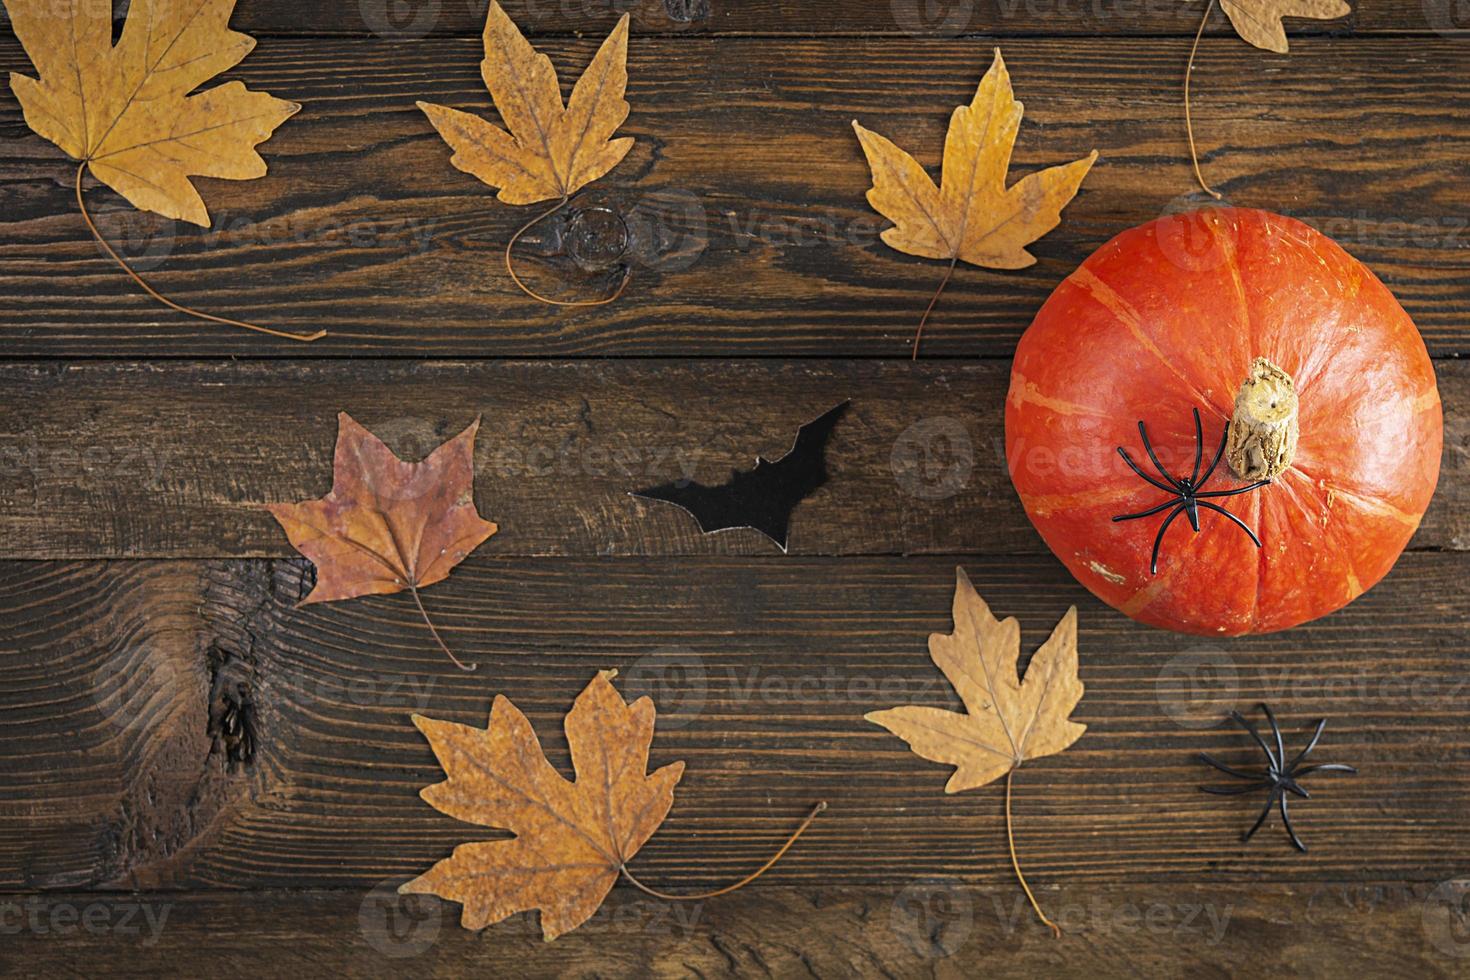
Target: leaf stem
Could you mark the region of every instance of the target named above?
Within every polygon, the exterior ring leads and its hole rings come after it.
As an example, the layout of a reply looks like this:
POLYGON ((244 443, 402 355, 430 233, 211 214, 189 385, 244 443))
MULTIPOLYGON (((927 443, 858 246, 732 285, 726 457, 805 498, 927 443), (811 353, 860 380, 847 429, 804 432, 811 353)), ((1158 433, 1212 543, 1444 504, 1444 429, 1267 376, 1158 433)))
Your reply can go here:
POLYGON ((725 895, 753 882, 778 862, 808 828, 820 813, 824 811, 828 805, 824 800, 815 805, 802 823, 779 850, 763 865, 753 873, 733 884, 710 892, 684 895, 677 895, 663 892, 646 885, 633 876, 624 862, 619 869, 628 882, 648 895, 664 900, 673 901, 699 901, 725 895))
POLYGON ((1015 770, 1013 769, 1007 773, 1005 807, 1007 839, 1013 868, 1020 883, 1036 914, 1042 923, 1051 929, 1056 939, 1060 939, 1062 935, 1060 928, 1046 916, 1039 905, 1023 875, 1017 859, 1012 829, 1011 804, 1012 777, 1015 770))
POLYGON ((613 295, 597 300, 565 301, 545 296, 528 287, 518 276, 513 266, 512 251, 515 245, 531 227, 559 211, 569 203, 570 197, 566 195, 552 208, 534 217, 519 228, 507 243, 504 254, 504 258, 506 270, 512 280, 524 293, 547 305, 566 307, 591 307, 609 304, 617 300, 623 293, 631 278, 631 268, 625 265, 623 278, 613 295))
POLYGON ((429 617, 421 600, 416 583, 410 582, 409 587, 414 600, 423 619, 434 639, 442 650, 457 667, 463 671, 472 672, 477 669, 477 664, 466 665, 460 661, 450 649, 429 617))
POLYGON ((198 319, 241 328, 280 338, 306 343, 312 342, 326 336, 326 330, 321 330, 309 335, 294 334, 251 323, 218 316, 184 306, 162 295, 137 273, 103 236, 97 227, 87 207, 83 193, 83 177, 88 161, 83 160, 78 167, 75 178, 75 194, 80 211, 89 229, 96 240, 113 260, 154 300, 176 311, 198 319))
POLYGON ((1187 135, 1194 174, 1201 188, 1218 200, 1223 196, 1207 184, 1201 173, 1192 125, 1190 94, 1190 84, 1194 62, 1203 31, 1214 8, 1215 0, 1208 0, 1203 16, 1193 42, 1184 78, 1184 105, 1187 135))
POLYGON ((937 302, 951 278, 955 269, 958 259, 958 254, 952 258, 949 266, 922 317, 917 329, 913 347, 912 359, 917 360, 919 349, 925 326, 937 302))

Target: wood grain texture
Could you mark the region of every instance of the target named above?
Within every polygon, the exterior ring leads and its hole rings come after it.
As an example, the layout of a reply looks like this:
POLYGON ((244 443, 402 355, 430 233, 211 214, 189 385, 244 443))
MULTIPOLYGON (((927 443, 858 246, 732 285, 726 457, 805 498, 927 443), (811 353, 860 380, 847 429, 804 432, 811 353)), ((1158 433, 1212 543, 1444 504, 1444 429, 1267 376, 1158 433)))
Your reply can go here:
MULTIPOLYGON (((897 254, 877 241, 883 223, 863 202, 869 176, 849 123, 855 117, 937 167, 948 111, 969 98, 994 46, 990 39, 918 40, 873 37, 834 40, 646 39, 630 47, 631 156, 575 199, 572 217, 554 218, 530 235, 521 261, 533 285, 551 295, 589 299, 611 291, 623 260, 634 268, 629 291, 611 306, 572 311, 548 308, 518 293, 501 268, 500 246, 535 212, 496 204, 486 186, 449 166, 447 149, 413 102, 420 98, 493 116, 474 40, 278 40, 263 44, 235 76, 306 106, 264 149, 272 171, 265 179, 206 187, 216 227, 203 232, 134 213, 102 187, 89 192, 102 226, 161 288, 182 302, 276 326, 333 333, 310 348, 180 318, 142 297, 88 237, 71 198, 72 164, 25 128, 13 97, 0 96, 0 310, 8 356, 378 356, 547 357, 608 355, 902 357, 944 265, 897 254)), ((1227 37, 1205 43, 1195 70, 1195 125, 1208 178, 1236 204, 1272 208, 1310 222, 1340 240, 1392 286, 1440 356, 1470 352, 1464 309, 1470 304, 1470 207, 1462 166, 1470 151, 1470 117, 1455 108, 1470 101, 1470 42, 1434 35, 1428 38, 1299 38, 1288 57, 1266 54, 1227 37)), ((1089 39, 1023 39, 1003 46, 1026 112, 1013 173, 1017 176, 1097 148, 1103 154, 1060 227, 1036 246, 1037 265, 1015 273, 962 269, 940 303, 925 340, 929 357, 1008 356, 1020 332, 1060 278, 1120 229, 1204 201, 1192 193, 1179 90, 1188 39, 1139 38, 1115 47, 1089 39)), ((586 64, 599 37, 544 45, 568 76, 586 64)), ((26 67, 17 44, 2 42, 0 70, 26 67)))
POLYGON ((501 975, 512 963, 516 975, 535 978, 868 976, 956 978, 980 975, 1218 977, 1273 972, 1370 976, 1399 980, 1462 976, 1469 943, 1448 928, 1455 910, 1432 886, 1349 882, 1309 885, 1073 884, 1041 895, 1067 930, 1060 943, 1034 921, 1015 889, 916 879, 900 888, 756 888, 698 905, 655 903, 620 885, 589 924, 551 944, 542 943, 528 915, 475 934, 458 929, 455 908, 416 895, 403 899, 381 890, 243 893, 158 893, 124 897, 70 892, 40 897, 0 895, 0 909, 17 927, 0 949, 0 968, 11 974, 157 977, 188 963, 221 980, 269 975, 501 975), (93 930, 80 924, 90 914, 93 930))
MULTIPOLYGON (((635 33, 722 36, 885 35, 899 37, 949 37, 979 34, 1002 36, 1035 34, 1098 36, 1193 34, 1203 13, 1203 4, 1178 0, 1110 0, 1071 4, 1062 0, 876 0, 867 4, 825 0, 796 4, 770 0, 506 0, 502 5, 527 35, 607 33, 623 12, 630 13, 635 33)), ((372 36, 407 42, 431 35, 480 35, 489 0, 321 0, 308 4, 284 0, 250 0, 239 5, 231 26, 257 34, 294 34, 372 36)), ((1381 0, 1356 4, 1351 16, 1329 21, 1287 20, 1292 36, 1318 34, 1424 33, 1470 29, 1470 22, 1454 4, 1437 0, 1381 0)), ((1234 35, 1217 6, 1209 29, 1212 35, 1234 35)))
MULTIPOLYGON (((493 694, 506 693, 532 720, 554 765, 567 765, 560 719, 593 671, 618 667, 624 695, 651 694, 661 710, 651 763, 687 762, 671 815, 634 862, 641 879, 677 891, 722 885, 759 866, 818 798, 831 808, 763 881, 801 887, 900 883, 931 875, 996 886, 1010 884, 999 785, 946 797, 947 768, 916 759, 900 741, 862 719, 863 712, 900 703, 957 704, 925 653, 927 634, 948 629, 955 561, 947 558, 471 560, 424 597, 449 642, 480 670, 465 675, 446 664, 405 595, 295 608, 311 585, 309 567, 299 562, 9 563, 0 566, 0 632, 11 646, 0 667, 0 889, 362 887, 420 872, 459 843, 495 834, 442 817, 416 796, 439 772, 409 713, 483 725, 493 694), (228 706, 243 710, 248 744, 222 737, 228 706)), ((1284 635, 1212 642, 1142 628, 1091 600, 1051 558, 969 558, 963 564, 998 614, 1019 617, 1028 654, 1072 603, 1079 605, 1083 738, 1065 753, 1025 768, 1016 779, 1017 846, 1034 885, 1207 882, 1438 881, 1470 862, 1463 801, 1470 790, 1466 555, 1424 552, 1407 556, 1384 583, 1342 612, 1284 635), (1248 846, 1237 841, 1260 803, 1199 793, 1211 771, 1193 758, 1201 749, 1245 765, 1259 752, 1222 717, 1264 698, 1274 705, 1294 746, 1319 716, 1331 719, 1315 759, 1360 765, 1359 777, 1310 776, 1314 797, 1294 809, 1311 855, 1296 856, 1274 819, 1248 846)))
MULTIPOLYGON (((1010 374, 1005 362, 950 363, 794 362, 412 363, 305 361, 152 365, 93 363, 0 366, 0 385, 9 395, 0 406, 0 558, 241 557, 293 555, 282 530, 261 504, 317 498, 331 487, 337 412, 347 410, 404 458, 419 459, 481 415, 476 457, 476 494, 479 511, 502 528, 481 550, 490 556, 595 555, 776 554, 775 545, 751 530, 702 535, 692 516, 672 505, 632 498, 631 491, 689 477, 716 484, 761 455, 775 459, 789 450, 799 427, 848 397, 854 401, 827 448, 831 480, 794 511, 790 547, 797 554, 1037 553, 1046 550, 1014 496, 1005 459, 1003 407, 1010 374)), ((1412 548, 1470 550, 1470 366, 1444 360, 1438 364, 1447 435, 1439 490, 1412 548)), ((1020 453, 1011 466, 1057 466, 1052 456, 1020 453)), ((1112 459, 1114 446, 1092 448, 1112 459)))

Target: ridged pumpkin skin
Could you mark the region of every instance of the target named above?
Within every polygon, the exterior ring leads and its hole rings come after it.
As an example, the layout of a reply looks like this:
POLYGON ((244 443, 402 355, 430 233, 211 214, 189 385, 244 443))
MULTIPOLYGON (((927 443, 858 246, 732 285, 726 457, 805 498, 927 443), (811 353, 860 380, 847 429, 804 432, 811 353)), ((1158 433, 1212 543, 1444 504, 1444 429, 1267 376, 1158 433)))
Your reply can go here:
MULTIPOLYGON (((1098 598, 1142 622, 1192 634, 1233 635, 1280 630, 1323 616, 1352 601, 1388 573, 1420 522, 1438 481, 1443 435, 1441 404, 1431 361, 1414 323, 1385 286, 1337 244, 1300 222, 1259 210, 1213 208, 1163 218, 1124 232, 1098 250, 1055 290, 1023 337, 1016 353, 1006 411, 1006 442, 1012 478, 1027 513, 1052 551, 1098 598), (1207 467, 1232 416, 1236 393, 1258 356, 1268 358, 1292 376, 1299 399, 1299 439, 1292 465, 1273 484, 1243 495, 1214 500, 1257 531, 1262 547, 1222 516, 1201 510, 1198 534, 1181 515, 1164 536, 1157 575, 1150 574, 1150 555, 1163 514, 1115 524, 1112 516, 1145 510, 1169 498, 1130 471, 1115 450, 1122 446, 1151 474, 1136 423, 1144 421, 1162 463, 1176 477, 1189 475, 1196 454, 1192 408, 1201 410, 1207 467)), ((1228 489, 1244 485, 1223 460, 1205 490, 1228 489)))

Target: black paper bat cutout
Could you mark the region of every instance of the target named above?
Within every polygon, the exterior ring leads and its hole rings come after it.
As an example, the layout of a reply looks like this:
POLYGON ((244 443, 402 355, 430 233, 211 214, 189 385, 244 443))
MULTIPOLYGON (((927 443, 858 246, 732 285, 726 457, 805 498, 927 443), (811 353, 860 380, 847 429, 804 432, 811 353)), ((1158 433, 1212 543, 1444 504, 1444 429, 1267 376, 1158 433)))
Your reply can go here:
POLYGON ((633 496, 671 503, 689 512, 705 533, 738 528, 750 528, 761 532, 786 552, 791 514, 796 506, 828 480, 825 452, 829 437, 850 403, 845 401, 815 420, 800 427, 791 451, 773 462, 759 456, 753 470, 733 471, 729 482, 713 487, 696 482, 684 484, 671 483, 633 492, 633 496))

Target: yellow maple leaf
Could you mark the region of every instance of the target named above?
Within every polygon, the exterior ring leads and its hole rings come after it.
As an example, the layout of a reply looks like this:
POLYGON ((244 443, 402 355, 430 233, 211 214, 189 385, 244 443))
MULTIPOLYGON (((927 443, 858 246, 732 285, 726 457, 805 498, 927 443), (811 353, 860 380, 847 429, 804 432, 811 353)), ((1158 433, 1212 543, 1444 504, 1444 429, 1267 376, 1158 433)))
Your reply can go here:
POLYGON ((139 209, 209 227, 209 211, 190 178, 200 176, 244 181, 265 175, 268 167, 255 149, 301 106, 232 82, 196 93, 198 86, 240 63, 254 47, 254 38, 227 28, 236 0, 132 0, 118 43, 112 41, 112 3, 104 0, 4 0, 14 30, 38 74, 34 78, 13 71, 9 78, 29 127, 77 161, 75 195, 82 217, 100 245, 152 299, 186 315, 305 343, 325 336, 325 331, 299 335, 194 310, 166 298, 141 277, 101 234, 86 207, 82 178, 87 171, 139 209))
MULTIPOLYGON (((866 197, 873 208, 894 224, 880 235, 883 242, 896 250, 921 257, 950 260, 950 269, 935 295, 936 302, 958 261, 993 269, 1020 269, 1037 261, 1024 247, 1058 226, 1062 208, 1071 201, 1098 155, 1094 149, 1086 158, 1031 174, 1007 189, 1005 182, 1024 107, 1015 98, 1001 52, 997 47, 992 65, 983 77, 970 104, 957 106, 952 113, 944 148, 940 187, 913 157, 886 138, 861 126, 855 119, 852 123, 872 172, 873 184, 866 197)), ((922 320, 913 346, 916 357, 924 324, 922 320)))
POLYGON ((31 129, 89 168, 91 173, 138 208, 208 227, 207 207, 189 179, 192 175, 241 180, 263 176, 268 168, 254 148, 301 107, 233 82, 190 96, 199 85, 240 63, 256 44, 251 37, 227 29, 235 0, 133 0, 118 44, 112 44, 111 4, 85 0, 5 0, 15 32, 39 75, 35 78, 12 72, 11 84, 31 129))
MULTIPOLYGON (((1351 6, 1344 0, 1220 0, 1220 4, 1239 37, 1254 46, 1278 53, 1288 53, 1288 42, 1283 22, 1284 16, 1317 19, 1334 19, 1351 14, 1351 6)), ((1191 107, 1191 82, 1194 65, 1200 42, 1213 10, 1214 0, 1208 0, 1191 48, 1185 71, 1183 94, 1186 133, 1194 176, 1201 189, 1218 200, 1223 197, 1205 181, 1201 168, 1193 130, 1191 107)))
POLYGON ((509 132, 475 115, 423 101, 416 103, 455 152, 450 163, 498 190, 498 199, 507 204, 520 205, 564 198, 610 171, 632 149, 632 137, 611 138, 627 117, 630 105, 624 100, 629 16, 625 13, 576 84, 564 106, 554 65, 528 42, 498 3, 491 3, 484 32, 483 78, 509 132))
POLYGON ((1020 633, 1016 619, 997 620, 971 583, 963 569, 959 567, 953 605, 954 633, 931 635, 929 643, 931 658, 953 687, 967 710, 963 713, 925 706, 909 705, 868 713, 865 718, 902 738, 919 757, 956 767, 944 790, 949 794, 983 786, 1005 775, 1007 834, 1014 870, 1042 921, 1060 933, 1041 911, 1020 871, 1011 830, 1011 775, 1023 762, 1062 752, 1082 736, 1087 727, 1068 718, 1085 692, 1078 675, 1077 610, 1072 607, 1032 658, 1022 682, 1019 675, 1020 633))
POLYGON ((1253 46, 1279 53, 1288 52, 1288 43, 1283 23, 1283 17, 1319 19, 1333 19, 1346 16, 1352 12, 1347 0, 1220 0, 1221 6, 1239 36, 1253 46))

